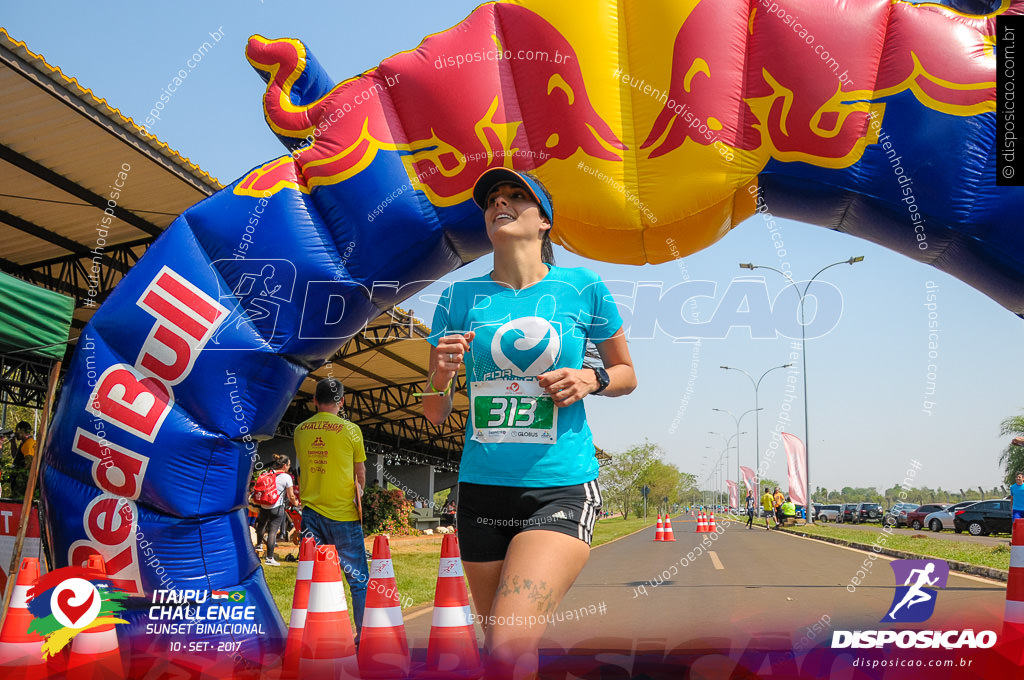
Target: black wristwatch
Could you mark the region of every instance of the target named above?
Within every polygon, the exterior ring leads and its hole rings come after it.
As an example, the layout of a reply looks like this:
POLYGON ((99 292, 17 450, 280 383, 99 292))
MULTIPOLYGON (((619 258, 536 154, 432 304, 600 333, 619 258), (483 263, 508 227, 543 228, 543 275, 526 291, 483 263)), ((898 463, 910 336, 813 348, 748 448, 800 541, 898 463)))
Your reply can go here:
POLYGON ((598 389, 591 394, 599 394, 607 388, 610 382, 609 376, 607 372, 603 367, 589 366, 594 372, 597 378, 599 385, 598 389))

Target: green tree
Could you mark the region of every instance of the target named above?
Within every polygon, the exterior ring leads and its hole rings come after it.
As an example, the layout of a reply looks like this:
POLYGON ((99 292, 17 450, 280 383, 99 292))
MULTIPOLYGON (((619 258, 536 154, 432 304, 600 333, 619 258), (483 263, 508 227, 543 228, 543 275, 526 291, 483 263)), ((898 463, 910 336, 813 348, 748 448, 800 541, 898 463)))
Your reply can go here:
MULTIPOLYGON (((641 489, 646 484, 650 490, 648 501, 649 509, 657 508, 657 512, 668 511, 666 505, 671 505, 676 499, 676 491, 681 473, 675 465, 658 460, 653 460, 643 471, 636 482, 641 489), (668 498, 667 504, 664 499, 668 498)), ((634 511, 638 513, 643 509, 643 498, 637 500, 634 511)))
POLYGON ((684 472, 680 472, 676 487, 674 491, 674 497, 670 497, 670 502, 678 503, 682 505, 691 505, 699 496, 700 492, 698 488, 696 475, 684 472))
POLYGON ((645 438, 643 443, 634 446, 624 452, 612 454, 612 461, 600 469, 599 481, 605 501, 609 506, 619 509, 625 520, 638 498, 642 500, 640 489, 642 488, 641 477, 652 464, 660 461, 664 454, 660 446, 651 442, 645 438))
MULTIPOLYGON (((1004 448, 999 458, 999 464, 1004 467, 1004 483, 1009 484, 1015 483, 1015 473, 1024 469, 1024 446, 1016 446, 1011 443, 1004 448)), ((1024 414, 1005 418, 1001 423, 1000 436, 1024 436, 1024 414)))

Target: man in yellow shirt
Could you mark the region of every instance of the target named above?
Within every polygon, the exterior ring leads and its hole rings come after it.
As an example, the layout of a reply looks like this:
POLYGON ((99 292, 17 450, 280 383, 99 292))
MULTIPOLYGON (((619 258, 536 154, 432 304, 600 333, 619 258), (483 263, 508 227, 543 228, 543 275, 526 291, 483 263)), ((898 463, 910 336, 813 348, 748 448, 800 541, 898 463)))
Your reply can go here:
POLYGON ((26 492, 29 473, 35 455, 37 451, 37 443, 33 436, 32 425, 26 421, 21 421, 15 426, 14 437, 17 444, 13 454, 11 481, 12 495, 16 498, 23 498, 26 492))
POLYGON ((36 453, 37 443, 33 436, 32 428, 31 424, 26 421, 21 421, 16 425, 15 432, 15 437, 20 443, 19 449, 14 459, 14 464, 15 468, 23 468, 27 469, 31 467, 32 458, 36 453))
POLYGON ((770 530, 769 521, 769 517, 775 521, 775 525, 778 526, 778 521, 775 514, 774 507, 774 499, 767 486, 765 487, 763 496, 761 498, 762 507, 765 513, 766 530, 770 530))
POLYGON ((317 544, 332 544, 336 546, 341 567, 350 588, 358 641, 361 630, 367 590, 368 572, 358 504, 361 490, 365 485, 365 453, 361 431, 357 425, 340 417, 338 413, 344 401, 342 382, 333 378, 324 378, 317 383, 314 399, 317 413, 296 427, 294 435, 299 471, 299 483, 303 505, 302 518, 303 536, 313 536, 317 544))

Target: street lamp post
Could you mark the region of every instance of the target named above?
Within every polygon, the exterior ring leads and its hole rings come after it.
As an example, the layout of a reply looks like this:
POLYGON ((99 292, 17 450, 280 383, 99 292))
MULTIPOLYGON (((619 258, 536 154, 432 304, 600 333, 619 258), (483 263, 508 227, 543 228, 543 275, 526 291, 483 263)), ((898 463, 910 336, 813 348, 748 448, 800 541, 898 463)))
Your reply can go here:
MULTIPOLYGON (((736 424, 737 436, 738 438, 740 424, 742 420, 747 414, 758 411, 763 409, 758 408, 752 409, 745 412, 737 419, 730 411, 716 408, 712 408, 713 411, 724 413, 733 418, 736 424)), ((737 447, 736 472, 736 478, 737 488, 741 477, 740 470, 740 462, 739 458, 740 448, 739 441, 737 438, 736 449, 737 447)), ((739 496, 736 501, 739 503, 739 496)))
POLYGON ((801 349, 805 415, 805 435, 804 439, 806 484, 805 515, 807 524, 813 524, 810 508, 811 502, 811 485, 809 471, 810 448, 809 443, 808 401, 806 349, 805 300, 810 286, 817 277, 826 270, 832 267, 844 264, 852 265, 864 260, 864 256, 853 256, 846 260, 833 263, 822 268, 808 281, 802 293, 796 283, 788 273, 772 267, 750 263, 739 263, 741 268, 753 270, 759 268, 768 269, 784 276, 794 287, 800 298, 801 349))
POLYGON ((719 366, 725 370, 736 370, 746 375, 753 385, 755 392, 755 435, 756 457, 755 478, 756 488, 760 489, 760 467, 759 463, 760 459, 759 436, 759 411, 762 410, 758 405, 759 386, 764 377, 774 370, 791 367, 793 364, 784 364, 767 370, 755 381, 753 377, 747 372, 738 368, 726 366, 719 366))
MULTIPOLYGON (((724 451, 719 456, 716 462, 715 475, 719 472, 717 467, 721 461, 722 455, 726 455, 726 464, 728 461, 728 451, 730 439, 726 438, 724 434, 716 432, 709 431, 708 434, 716 435, 720 437, 726 441, 726 447, 724 451)), ((721 484, 717 481, 715 482, 716 494, 720 488, 721 484)))
MULTIPOLYGON (((733 440, 738 438, 741 434, 747 434, 747 432, 738 432, 726 439, 721 433, 715 432, 707 433, 723 437, 726 441, 726 445, 716 462, 712 475, 718 474, 722 463, 722 457, 725 456, 724 467, 728 469, 728 451, 732 448, 731 444, 733 440)), ((720 480, 716 483, 716 489, 720 490, 725 487, 725 493, 727 498, 727 486, 725 483, 725 476, 723 473, 720 480)), ((739 453, 739 443, 737 439, 737 460, 739 453)), ((708 449, 713 447, 704 447, 708 449)))

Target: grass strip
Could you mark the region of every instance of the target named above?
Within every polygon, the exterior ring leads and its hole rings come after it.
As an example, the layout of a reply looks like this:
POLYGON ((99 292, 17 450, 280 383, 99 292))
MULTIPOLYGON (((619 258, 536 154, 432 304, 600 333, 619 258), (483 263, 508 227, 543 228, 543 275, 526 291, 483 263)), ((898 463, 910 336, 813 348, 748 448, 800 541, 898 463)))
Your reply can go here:
POLYGON ((928 537, 923 534, 872 532, 840 528, 832 525, 819 525, 807 526, 801 525, 784 530, 797 533, 833 538, 870 547, 876 544, 884 548, 906 552, 925 557, 933 557, 945 560, 1008 571, 1011 551, 1009 545, 988 546, 966 541, 953 541, 928 537))

